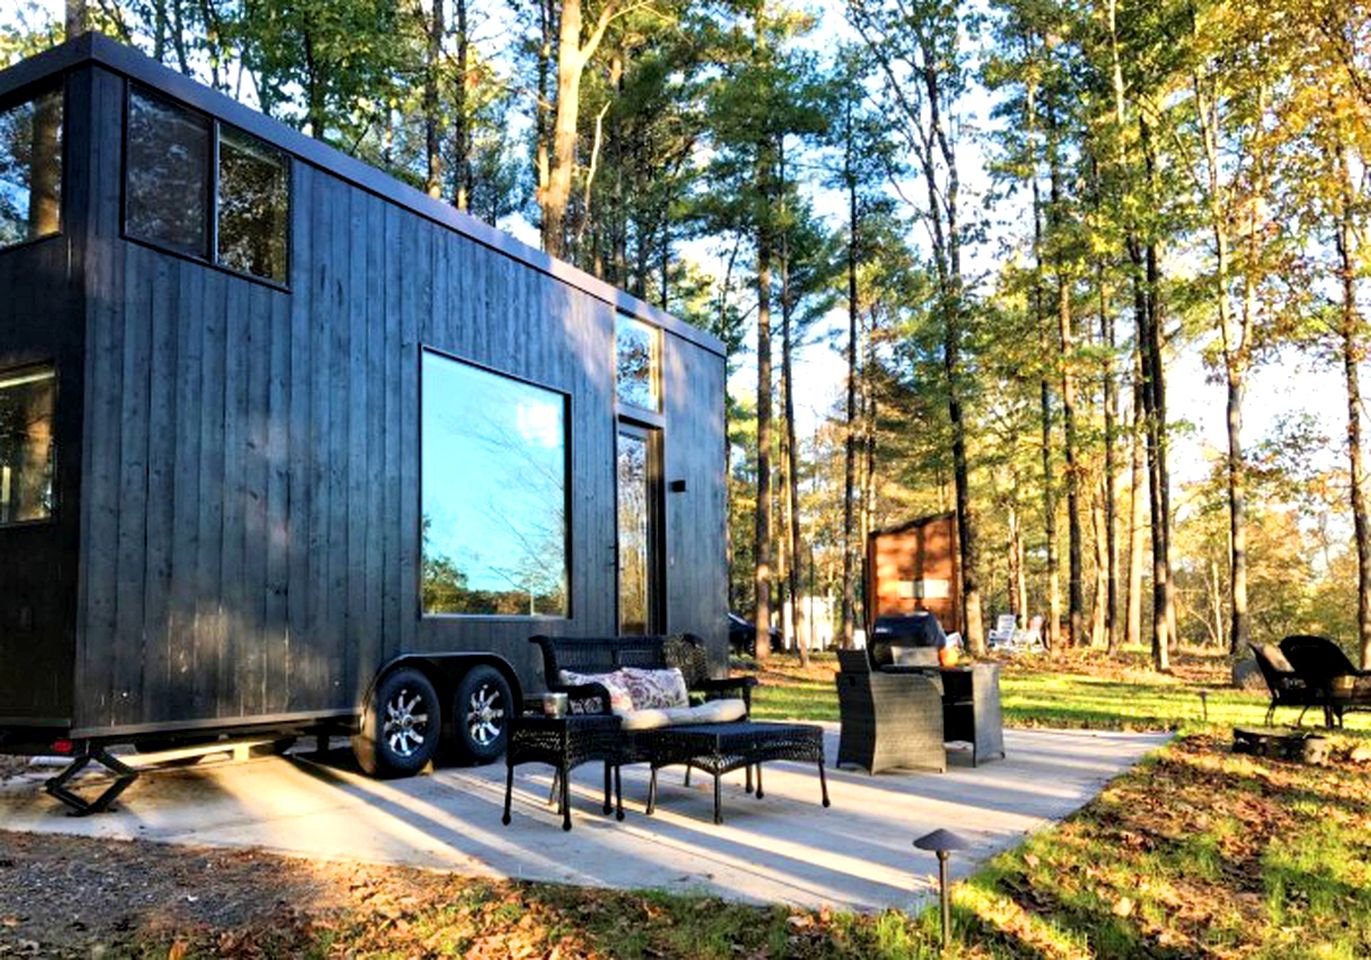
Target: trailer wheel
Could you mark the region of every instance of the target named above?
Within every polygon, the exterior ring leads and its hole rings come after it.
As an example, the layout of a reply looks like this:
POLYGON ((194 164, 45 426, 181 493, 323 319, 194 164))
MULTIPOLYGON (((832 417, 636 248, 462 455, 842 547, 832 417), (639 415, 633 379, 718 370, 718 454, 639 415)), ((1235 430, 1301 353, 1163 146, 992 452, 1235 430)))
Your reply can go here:
POLYGON ((493 666, 482 664, 473 667, 463 675, 457 686, 454 698, 453 723, 456 747, 463 758, 474 763, 491 763, 504 753, 508 736, 508 727, 512 709, 512 696, 509 684, 501 672, 493 666))
POLYGON ((419 772, 434 756, 441 732, 441 716, 438 696, 432 684, 424 674, 412 668, 400 668, 384 676, 375 686, 372 699, 363 715, 360 732, 352 738, 352 746, 359 765, 369 775, 385 778, 410 776, 419 772))

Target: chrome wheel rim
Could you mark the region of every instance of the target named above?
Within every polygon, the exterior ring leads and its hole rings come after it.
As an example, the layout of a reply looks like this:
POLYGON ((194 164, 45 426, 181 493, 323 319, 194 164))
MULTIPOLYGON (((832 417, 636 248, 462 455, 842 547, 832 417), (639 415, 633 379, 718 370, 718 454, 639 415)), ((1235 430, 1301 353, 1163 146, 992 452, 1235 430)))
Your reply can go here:
POLYGON ((396 756, 406 759, 413 757, 422 749, 428 733, 429 717, 422 693, 403 686, 384 706, 385 716, 382 734, 390 749, 396 756))
POLYGON ((467 704, 466 723, 468 734, 472 742, 484 747, 489 747, 501 736, 503 729, 504 710, 501 691, 495 685, 487 683, 479 686, 472 693, 467 704))

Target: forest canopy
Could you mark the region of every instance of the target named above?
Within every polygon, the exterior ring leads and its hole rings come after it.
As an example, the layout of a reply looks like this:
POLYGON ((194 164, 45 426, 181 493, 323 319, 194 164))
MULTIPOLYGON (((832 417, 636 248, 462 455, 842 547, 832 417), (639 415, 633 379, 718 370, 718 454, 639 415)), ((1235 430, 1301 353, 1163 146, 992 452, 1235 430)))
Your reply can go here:
POLYGON ((925 513, 955 511, 967 640, 979 649, 985 617, 1042 615, 1051 644, 1149 647, 1160 670, 1180 641, 1234 651, 1293 632, 1329 633, 1371 666, 1371 533, 1366 514, 1362 431, 1371 194, 1371 8, 1367 0, 849 0, 824 4, 775 0, 69 0, 65 8, 24 0, 0 21, 0 62, 10 62, 94 28, 322 140, 718 334, 729 348, 729 604, 756 617, 759 657, 768 655, 770 621, 805 644, 822 631, 805 614, 828 610, 839 643, 862 627, 861 580, 868 531, 925 513), (1283 379, 1314 404, 1252 425, 1254 392, 1283 379), (1196 438, 1201 394, 1223 404, 1221 434, 1196 438))

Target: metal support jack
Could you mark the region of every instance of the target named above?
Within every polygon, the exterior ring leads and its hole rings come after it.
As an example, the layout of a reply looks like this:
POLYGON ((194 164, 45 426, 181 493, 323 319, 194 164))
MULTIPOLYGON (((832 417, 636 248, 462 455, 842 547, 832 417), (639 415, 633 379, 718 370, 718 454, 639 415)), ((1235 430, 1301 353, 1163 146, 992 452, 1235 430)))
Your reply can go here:
POLYGON ((45 786, 46 792, 71 808, 71 816, 84 816, 94 813, 105 812, 115 800, 138 776, 138 771, 117 759, 104 746, 93 750, 89 749, 74 757, 69 765, 58 775, 46 781, 45 786), (88 801, 68 788, 68 784, 92 762, 99 763, 115 775, 115 779, 93 800, 88 801))

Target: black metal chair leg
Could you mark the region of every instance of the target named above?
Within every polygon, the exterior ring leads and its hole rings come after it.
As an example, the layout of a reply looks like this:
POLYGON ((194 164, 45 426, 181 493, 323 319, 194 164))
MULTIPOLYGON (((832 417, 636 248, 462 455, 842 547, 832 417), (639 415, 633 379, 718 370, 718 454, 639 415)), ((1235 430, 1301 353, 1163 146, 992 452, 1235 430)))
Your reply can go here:
POLYGON ((512 789, 514 774, 514 766, 511 762, 507 767, 506 789, 502 819, 502 823, 507 826, 511 821, 511 811, 512 789))
POLYGON ((821 784, 822 800, 822 805, 826 808, 830 806, 830 801, 827 789, 825 769, 824 763, 821 759, 818 763, 818 767, 821 784))
POLYGON ((754 788, 753 783, 753 777, 752 764, 746 765, 745 780, 745 791, 750 794, 753 793, 754 788))
POLYGON ((561 802, 563 818, 563 831, 570 831, 572 827, 571 821, 570 804, 569 777, 570 770, 565 768, 561 772, 561 802))
POLYGON ((554 767, 554 775, 551 784, 547 801, 549 806, 559 801, 561 790, 561 771, 559 767, 554 767))
POLYGON ((654 812, 656 803, 658 770, 654 765, 651 770, 648 798, 645 813, 650 817, 654 812))
POLYGON ((604 766, 604 795, 603 814, 608 815, 613 812, 613 807, 611 793, 611 780, 612 776, 611 765, 607 760, 604 766))
POLYGON ((691 764, 686 764, 684 779, 683 784, 686 788, 690 788, 692 768, 691 764))
POLYGON ((723 822, 721 808, 721 777, 719 773, 714 773, 714 823, 720 826, 723 822))
POLYGON ((616 819, 621 822, 624 818, 622 795, 621 767, 615 764, 614 769, 616 804, 616 819))
POLYGON ((757 763, 756 768, 755 795, 756 799, 762 799, 764 795, 762 779, 762 763, 757 763))

